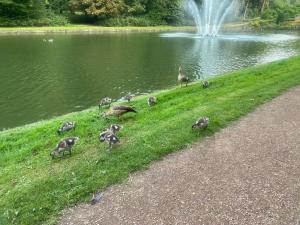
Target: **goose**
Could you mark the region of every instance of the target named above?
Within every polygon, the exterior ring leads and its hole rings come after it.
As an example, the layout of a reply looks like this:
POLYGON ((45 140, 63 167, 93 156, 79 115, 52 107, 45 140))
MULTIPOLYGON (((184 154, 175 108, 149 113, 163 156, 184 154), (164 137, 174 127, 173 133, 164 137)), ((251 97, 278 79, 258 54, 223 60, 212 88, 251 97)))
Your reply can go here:
POLYGON ((148 104, 150 107, 156 104, 157 100, 158 99, 154 96, 150 96, 148 99, 148 104))
POLYGON ((119 118, 123 115, 127 113, 132 112, 137 113, 137 111, 133 108, 129 106, 126 106, 120 105, 118 106, 113 106, 106 112, 102 113, 102 116, 105 118, 111 116, 117 116, 119 118))
POLYGON ((66 122, 64 123, 63 123, 59 129, 58 128, 57 132, 59 135, 65 132, 76 128, 76 122, 66 122))
POLYGON ((108 97, 105 97, 101 99, 98 106, 99 106, 99 109, 104 106, 109 106, 109 108, 112 102, 112 99, 108 97))
POLYGON ((189 80, 190 79, 186 77, 183 73, 182 67, 180 65, 179 70, 178 81, 180 84, 182 88, 182 83, 185 83, 187 87, 189 80))
POLYGON ((198 119, 192 127, 192 129, 202 129, 207 128, 207 127, 209 123, 209 118, 205 117, 201 117, 203 118, 198 119))
POLYGON ((71 153, 72 148, 76 143, 79 139, 79 137, 71 137, 64 139, 59 142, 55 148, 50 154, 53 160, 54 158, 54 157, 59 155, 62 151, 64 157, 64 153, 67 152, 68 152, 70 156, 72 152, 71 153))

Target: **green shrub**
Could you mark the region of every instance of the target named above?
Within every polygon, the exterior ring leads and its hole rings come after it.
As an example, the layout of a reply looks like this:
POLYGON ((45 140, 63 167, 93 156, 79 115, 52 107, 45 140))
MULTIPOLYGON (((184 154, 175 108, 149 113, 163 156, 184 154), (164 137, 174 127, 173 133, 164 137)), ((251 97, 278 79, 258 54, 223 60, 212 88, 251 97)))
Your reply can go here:
POLYGON ((68 18, 70 21, 70 23, 77 24, 95 24, 96 21, 94 17, 89 17, 83 14, 78 15, 76 14, 71 14, 68 18))
POLYGON ((70 23, 70 21, 66 16, 54 14, 52 13, 48 15, 47 19, 49 20, 49 24, 47 25, 55 26, 62 25, 66 25, 70 23))
POLYGON ((69 20, 64 16, 56 15, 52 14, 54 15, 49 15, 49 17, 42 18, 36 19, 22 19, 6 18, 0 17, 0 25, 1 27, 5 27, 30 26, 56 26, 65 25, 69 24, 69 20))
POLYGON ((262 19, 267 20, 275 20, 278 16, 278 12, 276 10, 272 9, 268 9, 264 11, 261 17, 262 19))
POLYGON ((115 26, 119 27, 126 26, 150 26, 163 25, 167 25, 167 23, 165 21, 157 20, 146 17, 133 17, 129 16, 131 17, 127 17, 121 18, 123 17, 115 18, 111 18, 104 20, 98 21, 97 24, 100 25, 112 27, 115 26))
POLYGON ((283 22, 289 19, 292 19, 296 17, 297 13, 297 9, 296 7, 288 6, 290 7, 285 7, 281 9, 276 10, 278 11, 278 15, 276 19, 276 23, 278 24, 283 22))
POLYGON ((261 20, 258 18, 251 20, 249 23, 251 27, 257 28, 261 26, 261 20))

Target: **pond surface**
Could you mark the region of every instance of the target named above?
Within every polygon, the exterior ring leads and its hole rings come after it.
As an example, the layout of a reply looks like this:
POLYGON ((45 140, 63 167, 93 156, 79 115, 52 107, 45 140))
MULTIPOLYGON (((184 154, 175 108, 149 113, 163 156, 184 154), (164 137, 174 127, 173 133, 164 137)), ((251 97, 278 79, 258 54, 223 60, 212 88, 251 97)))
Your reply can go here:
POLYGON ((221 35, 217 38, 203 38, 189 33, 169 33, 165 34, 153 33, 120 33, 118 34, 92 34, 86 35, 68 34, 0 36, 0 129, 15 127, 75 111, 82 110, 96 104, 101 97, 110 96, 117 99, 128 93, 145 93, 175 85, 177 81, 178 68, 181 64, 187 75, 192 79, 214 76, 241 68, 264 63, 289 57, 300 53, 300 40, 296 34, 283 35, 279 34, 256 35, 240 34, 221 35))

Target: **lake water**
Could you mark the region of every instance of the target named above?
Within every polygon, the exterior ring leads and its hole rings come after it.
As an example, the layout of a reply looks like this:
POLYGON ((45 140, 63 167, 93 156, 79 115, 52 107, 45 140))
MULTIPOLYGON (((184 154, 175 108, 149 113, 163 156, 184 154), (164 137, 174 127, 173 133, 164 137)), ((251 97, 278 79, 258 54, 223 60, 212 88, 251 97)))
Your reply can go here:
POLYGON ((90 34, 86 35, 68 34, 0 36, 0 129, 15 127, 75 111, 82 110, 96 104, 101 97, 110 96, 117 99, 128 93, 145 93, 175 85, 177 81, 178 68, 181 64, 187 75, 192 79, 214 76, 244 67, 265 63, 289 57, 300 53, 300 41, 298 34, 242 34, 221 35, 217 38, 201 38, 195 35, 186 33, 121 33, 117 34, 90 34))

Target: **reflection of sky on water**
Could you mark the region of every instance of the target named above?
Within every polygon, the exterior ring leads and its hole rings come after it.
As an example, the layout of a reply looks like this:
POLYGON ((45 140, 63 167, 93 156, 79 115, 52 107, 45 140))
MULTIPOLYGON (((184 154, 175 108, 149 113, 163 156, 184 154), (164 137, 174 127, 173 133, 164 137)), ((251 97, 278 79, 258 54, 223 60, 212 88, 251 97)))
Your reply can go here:
POLYGON ((188 38, 192 39, 211 40, 220 40, 237 41, 241 41, 262 42, 274 42, 272 43, 281 42, 295 40, 299 39, 299 37, 294 35, 280 34, 258 34, 254 35, 244 34, 218 34, 220 35, 214 37, 204 36, 199 35, 192 33, 164 33, 160 35, 160 37, 165 38, 188 38))

